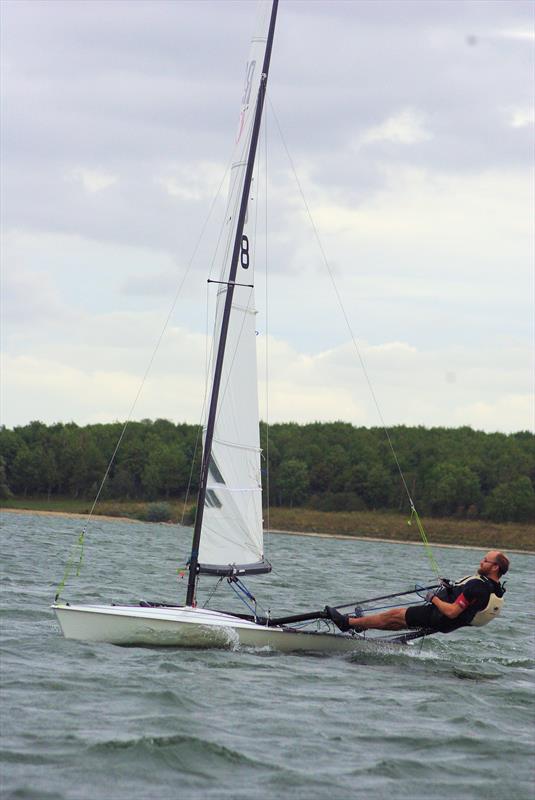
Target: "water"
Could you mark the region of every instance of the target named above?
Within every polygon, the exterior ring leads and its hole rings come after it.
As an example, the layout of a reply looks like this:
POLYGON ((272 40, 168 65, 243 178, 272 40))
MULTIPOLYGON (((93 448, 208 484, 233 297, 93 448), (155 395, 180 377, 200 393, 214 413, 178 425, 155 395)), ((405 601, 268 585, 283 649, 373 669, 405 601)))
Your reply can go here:
MULTIPOLYGON (((49 607, 81 522, 69 518, 5 514, 3 530, 2 693, 2 798, 47 800, 188 800, 192 798, 305 798, 311 800, 453 797, 526 800, 534 797, 532 772, 535 650, 530 624, 535 556, 513 555, 504 615, 486 628, 467 630, 395 650, 369 644, 353 655, 285 655, 267 651, 209 651, 127 648, 63 640, 49 607)), ((248 581, 274 613, 302 610, 409 586, 412 580, 430 580, 429 564, 422 549, 406 545, 275 535, 269 540, 269 555, 277 572, 248 581)), ((184 600, 185 581, 176 575, 189 546, 189 532, 168 526, 96 520, 89 531, 81 577, 70 579, 63 598, 82 601, 184 600)), ((476 568, 481 552, 471 549, 435 549, 442 573, 455 578, 476 568)), ((233 605, 224 590, 212 603, 221 609, 233 605)))

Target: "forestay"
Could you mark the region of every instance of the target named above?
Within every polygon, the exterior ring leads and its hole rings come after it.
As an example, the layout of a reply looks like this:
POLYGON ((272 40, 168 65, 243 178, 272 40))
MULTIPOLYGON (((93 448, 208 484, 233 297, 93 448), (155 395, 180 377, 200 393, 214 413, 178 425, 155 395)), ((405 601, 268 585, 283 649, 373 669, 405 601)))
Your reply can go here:
MULTIPOLYGON (((228 572, 229 565, 234 565, 238 571, 261 572, 271 569, 264 559, 262 517, 259 427, 257 381, 255 307, 253 269, 250 239, 247 232, 252 215, 247 214, 233 296, 208 478, 199 551, 199 572, 228 572)), ((226 241, 217 298, 214 341, 218 342, 227 291, 227 284, 249 151, 270 18, 270 2, 262 2, 246 68, 240 116, 232 165, 225 221, 226 241)))

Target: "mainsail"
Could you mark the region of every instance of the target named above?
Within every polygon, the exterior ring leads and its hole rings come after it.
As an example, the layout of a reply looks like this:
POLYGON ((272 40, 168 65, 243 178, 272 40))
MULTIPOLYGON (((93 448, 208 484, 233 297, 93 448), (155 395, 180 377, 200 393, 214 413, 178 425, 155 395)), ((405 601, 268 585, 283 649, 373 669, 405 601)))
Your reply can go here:
MULTIPOLYGON (((227 574, 232 570, 249 573, 269 571, 270 566, 264 559, 263 542, 255 316, 253 268, 248 231, 248 214, 239 224, 244 193, 249 191, 246 178, 249 165, 249 175, 255 147, 260 109, 257 114, 262 79, 265 83, 264 62, 272 4, 262 1, 246 67, 241 109, 231 172, 226 215, 226 242, 217 299, 214 339, 216 343, 224 336, 224 356, 218 381, 218 398, 206 484, 197 568, 200 573, 227 574), (229 283, 236 239, 239 234, 243 224, 237 268, 231 287, 229 283), (232 296, 227 330, 223 332, 225 308, 229 291, 232 296)), ((206 449, 209 414, 206 415, 203 442, 206 449)), ((213 380, 215 386, 217 365, 215 357, 213 380)))

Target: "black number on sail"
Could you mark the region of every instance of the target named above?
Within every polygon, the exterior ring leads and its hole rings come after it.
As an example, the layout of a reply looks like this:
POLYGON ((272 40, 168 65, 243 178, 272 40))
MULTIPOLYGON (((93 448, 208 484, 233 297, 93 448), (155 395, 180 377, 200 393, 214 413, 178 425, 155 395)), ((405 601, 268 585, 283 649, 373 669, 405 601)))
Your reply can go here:
POLYGON ((241 249, 241 257, 240 261, 242 269, 248 269, 249 265, 249 244, 248 237, 244 234, 242 238, 241 249))

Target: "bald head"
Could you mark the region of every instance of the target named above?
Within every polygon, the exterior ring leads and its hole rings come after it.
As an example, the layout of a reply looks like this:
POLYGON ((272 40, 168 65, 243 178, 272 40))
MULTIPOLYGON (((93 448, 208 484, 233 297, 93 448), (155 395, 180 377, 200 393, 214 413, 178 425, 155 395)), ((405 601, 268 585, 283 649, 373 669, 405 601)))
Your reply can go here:
POLYGON ((499 571, 499 577, 507 573, 510 564, 509 560, 505 554, 500 551, 491 551, 494 559, 498 567, 499 571))
POLYGON ((478 571, 480 575, 484 575, 491 578, 499 578, 503 575, 506 574, 509 568, 509 560, 505 554, 497 550, 489 551, 480 563, 480 567, 478 571))

